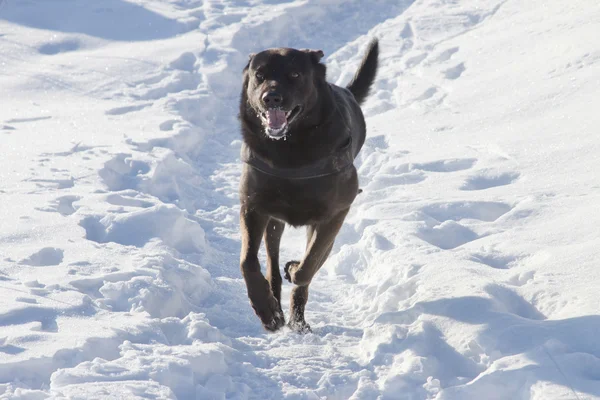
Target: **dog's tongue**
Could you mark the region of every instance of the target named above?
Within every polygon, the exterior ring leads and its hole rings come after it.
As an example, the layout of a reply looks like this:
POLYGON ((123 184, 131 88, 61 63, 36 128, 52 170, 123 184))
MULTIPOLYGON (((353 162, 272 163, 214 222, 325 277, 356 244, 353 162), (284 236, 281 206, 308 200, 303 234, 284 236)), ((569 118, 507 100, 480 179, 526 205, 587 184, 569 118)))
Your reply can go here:
POLYGON ((286 114, 284 111, 276 109, 271 109, 266 112, 267 120, 269 128, 275 129, 279 129, 283 127, 287 122, 286 118, 286 114))

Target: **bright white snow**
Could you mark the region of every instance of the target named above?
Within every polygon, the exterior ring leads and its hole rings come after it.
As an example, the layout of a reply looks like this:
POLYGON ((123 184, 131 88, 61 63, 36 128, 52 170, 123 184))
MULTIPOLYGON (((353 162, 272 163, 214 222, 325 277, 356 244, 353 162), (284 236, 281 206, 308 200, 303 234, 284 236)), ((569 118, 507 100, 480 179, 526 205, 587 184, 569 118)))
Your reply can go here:
MULTIPOLYGON (((600 111, 600 7, 596 0, 328 1, 72 0, 0 0, 0 394, 0 399, 462 399, 600 399, 600 111), (240 136, 236 119, 241 71, 249 53, 273 46, 324 49, 330 81, 343 85, 351 78, 370 38, 377 36, 381 45, 380 72, 367 105, 368 139, 357 161, 362 189, 328 260, 313 283, 306 315, 315 333, 301 336, 287 330, 271 335, 263 331, 248 302, 239 270, 238 198, 240 136)), ((282 261, 299 257, 304 241, 302 230, 286 231, 282 261)), ((284 310, 291 286, 284 284, 284 310)))

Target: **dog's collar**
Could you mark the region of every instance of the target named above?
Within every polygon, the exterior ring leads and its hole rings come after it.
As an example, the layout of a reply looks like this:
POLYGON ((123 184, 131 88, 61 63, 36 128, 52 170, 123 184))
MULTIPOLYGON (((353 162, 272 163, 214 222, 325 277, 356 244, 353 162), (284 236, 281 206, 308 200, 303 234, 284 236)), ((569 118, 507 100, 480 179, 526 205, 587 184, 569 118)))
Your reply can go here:
POLYGON ((253 168, 265 174, 279 178, 288 179, 308 179, 329 176, 341 172, 353 164, 352 138, 350 136, 345 144, 330 155, 313 163, 303 166, 295 168, 284 168, 276 167, 259 156, 255 153, 243 142, 241 152, 241 160, 253 168))

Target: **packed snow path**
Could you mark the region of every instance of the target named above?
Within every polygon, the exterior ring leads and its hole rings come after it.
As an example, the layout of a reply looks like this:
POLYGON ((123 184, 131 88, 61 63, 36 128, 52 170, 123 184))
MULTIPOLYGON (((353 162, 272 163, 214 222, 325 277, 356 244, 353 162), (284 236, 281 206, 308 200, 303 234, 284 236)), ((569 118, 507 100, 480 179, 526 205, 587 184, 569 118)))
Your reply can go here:
MULTIPOLYGON (((600 91, 600 7, 595 0, 553 1, 484 0, 446 1, 294 1, 104 0, 100 2, 49 0, 0 0, 0 211, 0 399, 174 399, 600 399, 600 270, 598 266, 600 243, 600 152, 598 98, 600 91), (313 334, 265 333, 249 305, 239 270, 238 198, 240 136, 236 119, 242 69, 249 53, 270 47, 322 48, 330 81, 344 85, 354 72, 369 39, 380 38, 380 72, 365 108, 369 136, 357 162, 363 192, 357 199, 329 259, 312 284, 306 316, 313 334)), ((304 242, 304 231, 288 229, 283 240, 282 261, 299 258, 304 242)), ((283 302, 287 312, 290 285, 284 285, 283 302)))

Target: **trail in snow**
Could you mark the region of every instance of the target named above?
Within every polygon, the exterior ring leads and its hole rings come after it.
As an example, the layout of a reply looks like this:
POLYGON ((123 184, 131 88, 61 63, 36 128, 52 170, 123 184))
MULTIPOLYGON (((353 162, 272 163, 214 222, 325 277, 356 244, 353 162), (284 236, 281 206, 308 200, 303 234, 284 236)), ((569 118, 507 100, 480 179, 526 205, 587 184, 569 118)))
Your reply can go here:
MULTIPOLYGON (((0 398, 138 398, 517 399, 600 398, 597 297, 593 287, 599 277, 594 261, 599 240, 596 205, 600 188, 594 181, 598 144, 591 129, 600 121, 590 110, 598 89, 600 49, 591 41, 600 13, 591 1, 522 4, 495 0, 449 3, 441 1, 291 1, 104 1, 101 5, 41 1, 0 3, 0 85, 12 98, 1 103, 0 132, 8 153, 1 166, 0 195, 5 206, 0 225, 2 311, 0 315, 0 398), (273 46, 321 48, 325 53, 329 80, 344 85, 355 71, 366 44, 374 36, 381 38, 381 68, 372 94, 365 107, 369 136, 357 161, 362 189, 327 261, 312 285, 306 314, 314 334, 265 334, 249 305, 239 271, 238 198, 240 136, 236 119, 241 72, 249 53, 273 46)), ((298 258, 304 242, 303 231, 289 230, 284 236, 281 261, 298 258)), ((290 287, 284 285, 283 307, 286 311, 290 287)))

